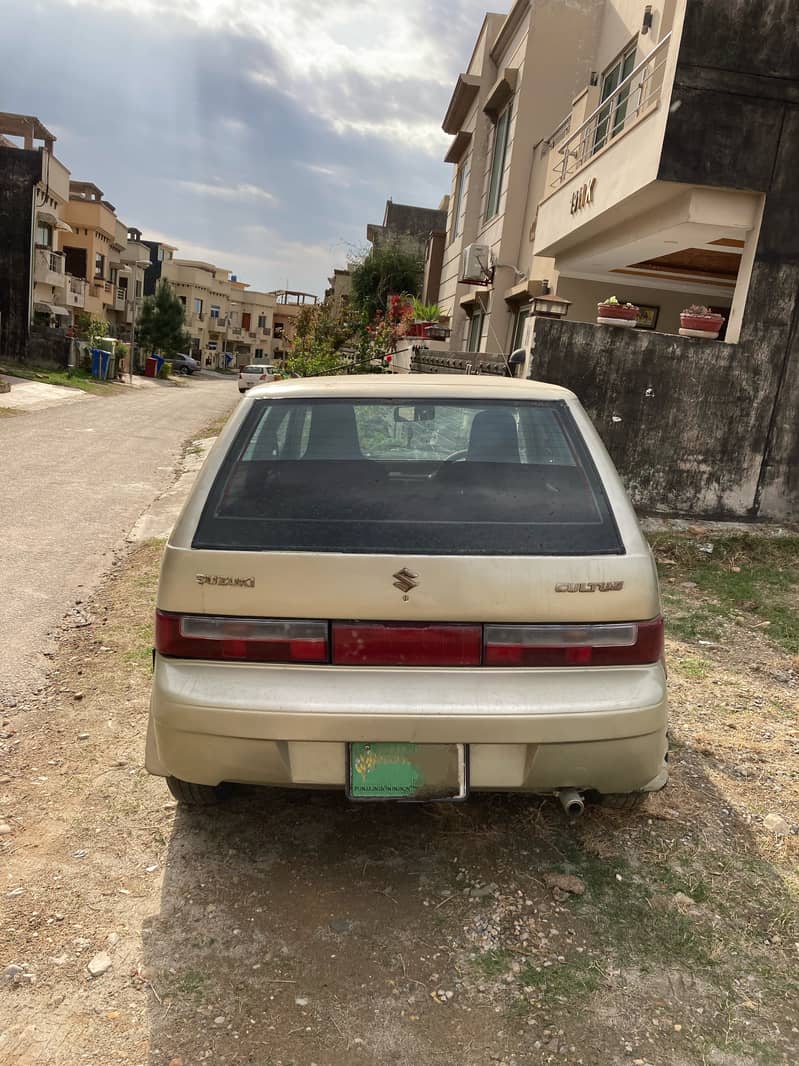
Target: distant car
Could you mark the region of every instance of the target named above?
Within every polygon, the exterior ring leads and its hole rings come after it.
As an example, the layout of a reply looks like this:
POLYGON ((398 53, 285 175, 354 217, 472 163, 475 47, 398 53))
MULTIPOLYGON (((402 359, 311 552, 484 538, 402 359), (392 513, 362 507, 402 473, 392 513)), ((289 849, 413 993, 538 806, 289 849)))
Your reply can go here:
POLYGON ((178 373, 187 376, 192 374, 201 368, 199 362, 189 355, 180 353, 171 360, 173 373, 178 373))
POLYGON ((569 814, 579 813, 588 799, 619 807, 632 806, 667 782, 667 710, 661 609, 655 565, 627 495, 596 430, 573 393, 550 384, 479 376, 407 374, 278 381, 249 391, 212 450, 165 549, 157 600, 155 656, 146 763, 183 803, 214 803, 226 782, 341 789, 354 799, 464 799, 471 789, 555 794, 569 814))
POLYGON ((241 368, 239 372, 238 384, 239 392, 243 394, 247 392, 251 387, 264 384, 274 380, 276 369, 274 365, 268 364, 253 364, 241 368))

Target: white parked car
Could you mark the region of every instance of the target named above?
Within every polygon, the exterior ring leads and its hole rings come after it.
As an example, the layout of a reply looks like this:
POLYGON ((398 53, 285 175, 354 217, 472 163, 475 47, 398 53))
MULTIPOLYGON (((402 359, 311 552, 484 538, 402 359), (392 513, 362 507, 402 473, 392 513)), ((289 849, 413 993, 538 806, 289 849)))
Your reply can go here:
POLYGON ((343 789, 354 799, 463 799, 471 789, 557 794, 572 814, 591 798, 626 807, 667 783, 667 718, 662 619, 655 565, 621 482, 592 424, 572 392, 548 384, 479 376, 381 375, 283 381, 251 390, 215 444, 166 546, 157 603, 155 666, 145 764, 184 802, 214 803, 228 782, 343 789))
POLYGON ((250 388, 256 385, 260 385, 274 380, 276 369, 274 365, 266 364, 253 364, 241 368, 239 372, 238 383, 239 392, 243 394, 247 392, 250 388))

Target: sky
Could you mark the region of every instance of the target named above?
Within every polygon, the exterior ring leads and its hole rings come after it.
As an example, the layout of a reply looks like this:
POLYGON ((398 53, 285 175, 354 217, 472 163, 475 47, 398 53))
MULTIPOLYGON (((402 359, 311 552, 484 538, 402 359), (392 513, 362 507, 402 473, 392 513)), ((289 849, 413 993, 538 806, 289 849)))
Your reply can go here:
MULTIPOLYGON (((177 245, 179 257, 209 260, 259 289, 294 288, 322 294, 333 268, 346 266, 347 256, 366 250, 366 224, 382 222, 386 199, 435 208, 449 189, 452 169, 442 162, 449 140, 440 127, 458 73, 466 67, 486 9, 482 0, 184 0, 0 0, 0 110, 35 115, 58 137, 54 154, 71 170, 73 179, 94 181, 115 206, 121 220, 142 230, 145 237, 177 245)), ((502 0, 494 9, 507 10, 511 0, 502 0)))

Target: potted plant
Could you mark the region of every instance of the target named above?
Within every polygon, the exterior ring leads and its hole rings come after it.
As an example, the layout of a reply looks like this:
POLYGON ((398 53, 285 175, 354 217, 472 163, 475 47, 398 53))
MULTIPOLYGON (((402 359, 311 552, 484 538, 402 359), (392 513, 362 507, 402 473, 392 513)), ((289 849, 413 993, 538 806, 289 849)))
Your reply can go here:
POLYGON ((612 296, 597 304, 597 323, 617 326, 634 327, 637 322, 639 314, 639 308, 631 303, 620 303, 616 296, 612 296))
POLYGON ((405 335, 411 337, 425 338, 429 328, 437 325, 440 315, 440 310, 437 304, 425 304, 419 299, 415 297, 411 299, 412 321, 406 326, 405 335))
POLYGON ((705 305, 692 305, 680 312, 680 335, 701 337, 709 339, 717 339, 724 322, 724 316, 713 311, 705 305))

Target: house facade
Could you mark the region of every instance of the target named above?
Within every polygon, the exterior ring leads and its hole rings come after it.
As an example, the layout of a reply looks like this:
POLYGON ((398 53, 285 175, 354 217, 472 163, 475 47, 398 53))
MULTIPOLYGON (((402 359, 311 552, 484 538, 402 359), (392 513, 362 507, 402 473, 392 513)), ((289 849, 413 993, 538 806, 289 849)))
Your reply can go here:
MULTIPOLYGON (((442 301, 453 325, 452 349, 507 353, 523 347, 526 373, 574 388, 595 420, 637 503, 655 510, 784 519, 799 514, 799 437, 794 413, 799 402, 799 190, 799 8, 790 0, 623 0, 567 5, 580 24, 562 36, 554 18, 566 5, 527 0, 515 4, 506 19, 487 16, 466 73, 458 81, 443 126, 454 138, 447 158, 454 164, 448 255, 441 273, 442 301), (505 46, 516 35, 527 60, 548 25, 552 54, 573 77, 573 86, 537 85, 526 105, 529 70, 505 46), (693 304, 705 305, 724 317, 718 339, 695 336, 680 322, 680 312, 693 304), (611 296, 640 308, 634 329, 597 324, 597 304, 611 296), (536 298, 548 293, 568 300, 565 320, 532 315, 536 298), (515 132, 521 125, 530 136, 519 153, 515 132), (546 107, 548 127, 537 120, 546 107)), ((533 81, 547 68, 536 65, 533 81)))

